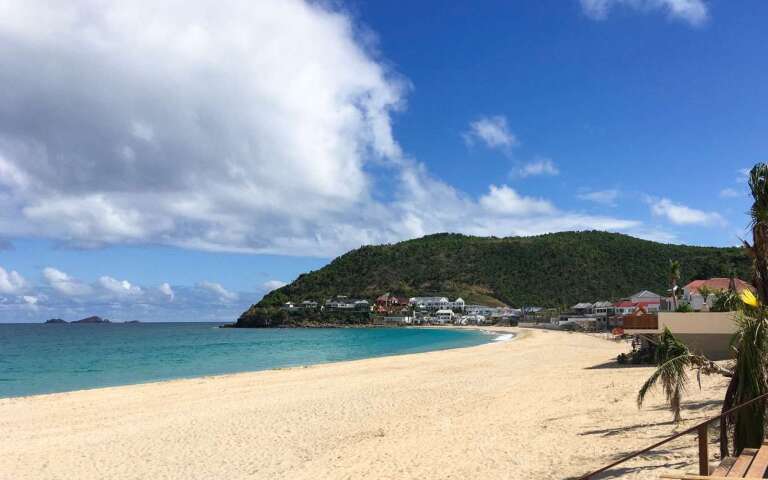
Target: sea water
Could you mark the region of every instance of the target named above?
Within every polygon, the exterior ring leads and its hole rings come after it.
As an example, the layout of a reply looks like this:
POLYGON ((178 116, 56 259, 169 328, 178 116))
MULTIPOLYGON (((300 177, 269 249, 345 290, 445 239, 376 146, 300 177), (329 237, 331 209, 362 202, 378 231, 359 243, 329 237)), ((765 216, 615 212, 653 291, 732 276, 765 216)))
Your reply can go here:
POLYGON ((493 340, 495 336, 472 330, 399 328, 309 329, 223 329, 212 323, 140 323, 136 324, 0 324, 0 397, 22 396, 173 379, 314 364, 478 345, 493 340))

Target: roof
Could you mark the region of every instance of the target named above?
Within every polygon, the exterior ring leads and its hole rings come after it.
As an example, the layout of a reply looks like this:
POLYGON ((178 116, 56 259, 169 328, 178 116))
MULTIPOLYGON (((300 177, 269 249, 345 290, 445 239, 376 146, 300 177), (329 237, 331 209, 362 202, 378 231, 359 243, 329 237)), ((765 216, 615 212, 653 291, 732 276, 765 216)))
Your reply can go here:
POLYGON ((636 305, 635 303, 628 300, 625 300, 615 304, 616 309, 617 308, 624 308, 635 307, 636 305))
POLYGON ((662 297, 661 296, 657 294, 647 290, 643 290, 639 292, 638 292, 633 295, 630 296, 630 298, 648 298, 659 299, 662 297))
POLYGON ((442 302, 446 302, 449 300, 445 297, 414 297, 409 300, 416 303, 442 302))
MULTIPOLYGON (((705 286, 712 290, 729 290, 731 279, 719 277, 717 278, 713 278, 706 280, 695 280, 686 285, 684 288, 692 293, 698 293, 698 291, 701 287, 705 286)), ((733 278, 736 285, 736 289, 738 293, 746 289, 754 291, 754 287, 750 284, 738 278, 733 278)))
POLYGON ((589 309, 593 308, 593 304, 585 302, 581 302, 583 303, 578 303, 571 308, 575 309, 589 309))
POLYGON ((455 313, 451 310, 443 309, 436 311, 436 314, 444 314, 449 313, 451 314, 455 313))
POLYGON ((606 301, 599 301, 594 303, 594 308, 605 308, 612 307, 614 306, 612 302, 606 301))

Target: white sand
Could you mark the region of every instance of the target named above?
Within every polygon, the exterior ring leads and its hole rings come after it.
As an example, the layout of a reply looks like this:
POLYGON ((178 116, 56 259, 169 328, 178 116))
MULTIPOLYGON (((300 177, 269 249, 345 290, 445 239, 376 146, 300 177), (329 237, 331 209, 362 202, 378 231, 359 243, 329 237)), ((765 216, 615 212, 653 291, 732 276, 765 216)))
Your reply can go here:
MULTIPOLYGON (((587 335, 527 330, 519 339, 476 347, 273 371, 258 372, 0 400, 0 479, 306 479, 560 479, 574 477, 676 432, 668 411, 663 408, 660 394, 654 395, 642 411, 635 406, 635 394, 651 368, 601 368, 629 347, 587 335)), ((661 448, 658 453, 628 464, 609 478, 655 478, 671 469, 696 470, 695 437, 691 436, 661 448)), ((684 415, 688 423, 716 413, 726 383, 720 378, 705 378, 703 392, 693 382, 684 415)))

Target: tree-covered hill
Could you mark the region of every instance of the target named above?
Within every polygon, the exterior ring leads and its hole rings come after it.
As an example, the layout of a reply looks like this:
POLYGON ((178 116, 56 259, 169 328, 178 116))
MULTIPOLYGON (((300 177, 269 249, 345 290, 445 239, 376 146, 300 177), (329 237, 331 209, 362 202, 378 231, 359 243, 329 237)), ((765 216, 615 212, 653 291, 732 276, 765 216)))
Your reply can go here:
POLYGON ((530 237, 474 237, 457 234, 437 234, 389 245, 365 246, 342 255, 323 268, 300 276, 293 282, 268 294, 253 309, 278 306, 287 301, 324 300, 335 295, 372 299, 385 292, 408 296, 440 294, 451 297, 461 296, 469 303, 548 306, 559 307, 582 301, 614 300, 646 288, 663 295, 667 290, 670 258, 682 263, 682 285, 693 279, 728 275, 732 269, 742 278, 749 279, 749 260, 740 248, 718 248, 663 244, 614 233, 589 231, 556 233, 530 237))

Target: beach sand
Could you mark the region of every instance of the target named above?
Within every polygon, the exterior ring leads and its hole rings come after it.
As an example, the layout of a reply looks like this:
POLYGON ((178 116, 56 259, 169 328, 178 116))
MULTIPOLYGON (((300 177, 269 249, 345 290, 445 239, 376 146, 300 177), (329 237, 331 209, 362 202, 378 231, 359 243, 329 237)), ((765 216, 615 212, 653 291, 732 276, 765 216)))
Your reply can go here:
MULTIPOLYGON (((560 479, 576 477, 679 431, 657 392, 640 411, 635 404, 636 391, 653 369, 646 367, 616 368, 614 358, 629 346, 584 334, 536 330, 509 329, 522 334, 514 340, 468 348, 270 371, 247 373, 0 400, 0 479, 185 479, 560 479)), ((696 471, 696 436, 686 436, 601 478, 655 478, 672 469, 696 471)), ((704 378, 701 392, 693 378, 683 413, 687 425, 717 413, 726 384, 722 378, 704 378)), ((716 445, 710 444, 713 464, 716 445)))

